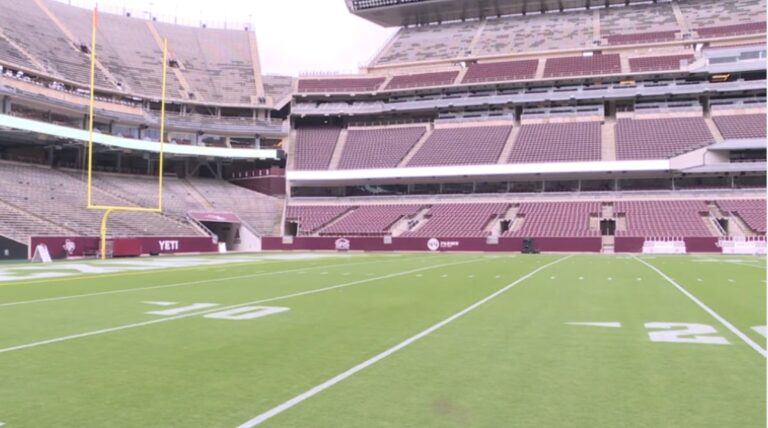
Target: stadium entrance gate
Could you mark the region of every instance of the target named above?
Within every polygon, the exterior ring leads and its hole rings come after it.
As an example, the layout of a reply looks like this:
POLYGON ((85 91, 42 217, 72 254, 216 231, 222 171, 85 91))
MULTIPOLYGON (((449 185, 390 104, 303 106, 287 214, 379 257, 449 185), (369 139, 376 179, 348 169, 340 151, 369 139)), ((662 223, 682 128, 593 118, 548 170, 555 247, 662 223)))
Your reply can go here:
POLYGON ((7 238, 0 236, 0 260, 25 260, 28 256, 28 246, 7 238))
POLYGON ((188 216, 201 225, 217 238, 219 243, 224 243, 227 251, 261 251, 261 238, 249 228, 236 214, 229 212, 190 212, 188 216))

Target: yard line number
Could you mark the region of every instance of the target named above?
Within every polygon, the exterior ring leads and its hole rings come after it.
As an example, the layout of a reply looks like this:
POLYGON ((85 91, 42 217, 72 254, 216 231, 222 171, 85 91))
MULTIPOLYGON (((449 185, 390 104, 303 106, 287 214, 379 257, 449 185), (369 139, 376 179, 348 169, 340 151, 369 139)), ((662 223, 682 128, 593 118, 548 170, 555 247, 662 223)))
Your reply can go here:
MULTIPOLYGON (((202 315, 205 318, 212 319, 242 321, 255 319, 288 311, 291 309, 284 307, 256 306, 245 306, 202 315)), ((220 305, 217 303, 194 303, 184 306, 176 306, 171 308, 146 312, 146 314, 164 316, 174 316, 203 309, 212 308, 220 305)), ((167 307, 177 305, 177 302, 145 302, 143 303, 167 307)))

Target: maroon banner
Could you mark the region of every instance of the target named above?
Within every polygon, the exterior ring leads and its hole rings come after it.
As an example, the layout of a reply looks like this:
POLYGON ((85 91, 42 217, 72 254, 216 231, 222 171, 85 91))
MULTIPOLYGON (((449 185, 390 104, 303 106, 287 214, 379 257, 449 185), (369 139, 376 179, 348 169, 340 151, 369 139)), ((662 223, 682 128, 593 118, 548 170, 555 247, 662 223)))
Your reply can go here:
POLYGON ((719 238, 715 237, 687 237, 683 239, 686 245, 686 253, 722 253, 722 249, 718 246, 719 238))
MULTIPOLYGON (((283 243, 283 237, 263 237, 262 242, 262 249, 266 251, 277 250, 318 251, 426 251, 445 252, 519 252, 522 248, 522 238, 499 238, 498 244, 489 244, 485 238, 422 238, 394 237, 388 245, 382 237, 360 237, 348 238, 326 237, 294 237, 291 244, 283 243)), ((601 248, 601 240, 598 236, 594 238, 534 238, 534 245, 542 251, 558 252, 599 252, 601 248)))
MULTIPOLYGON (((125 238, 109 238, 113 243, 113 255, 125 256, 132 255, 163 254, 199 253, 218 252, 218 245, 212 237, 127 237, 125 238), (114 253, 119 250, 119 254, 114 253)), ((52 259, 60 259, 70 257, 77 257, 92 256, 98 253, 100 242, 100 237, 44 237, 30 237, 29 257, 31 258, 37 245, 42 244, 46 245, 52 259)))
POLYGON ((620 252, 625 253, 641 253, 643 248, 643 244, 646 238, 640 237, 616 237, 614 244, 614 251, 618 253, 620 252))

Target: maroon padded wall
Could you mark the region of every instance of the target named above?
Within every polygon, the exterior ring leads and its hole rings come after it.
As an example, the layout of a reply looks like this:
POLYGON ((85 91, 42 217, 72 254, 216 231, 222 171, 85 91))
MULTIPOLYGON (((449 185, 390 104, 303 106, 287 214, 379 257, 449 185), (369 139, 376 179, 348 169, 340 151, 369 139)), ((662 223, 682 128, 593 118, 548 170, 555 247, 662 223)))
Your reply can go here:
POLYGON ((253 177, 245 178, 231 179, 231 183, 260 193, 275 196, 284 196, 286 193, 286 176, 272 175, 270 176, 253 177))
POLYGON ((721 249, 718 245, 719 238, 715 237, 687 237, 683 239, 686 245, 686 253, 722 253, 721 249))
MULTIPOLYGON (((165 254, 218 252, 218 244, 210 237, 131 237, 129 238, 109 238, 115 242, 113 255, 118 256, 134 255, 138 250, 140 254, 165 254), (118 242, 122 240, 127 240, 125 245, 118 242)), ((30 258, 34 253, 34 249, 40 244, 46 244, 52 259, 59 259, 70 257, 80 257, 94 254, 98 251, 100 243, 100 237, 30 237, 30 258)))
POLYGON ((641 253, 645 239, 644 237, 616 237, 614 244, 614 251, 618 252, 641 253))
MULTIPOLYGON (((522 238, 499 238, 498 244, 488 244, 485 238, 438 238, 439 246, 437 250, 430 250, 428 244, 430 238, 397 237, 392 239, 392 244, 385 244, 383 238, 379 237, 340 238, 334 237, 295 237, 292 244, 284 244, 281 237, 263 237, 262 242, 262 249, 266 251, 277 250, 288 250, 305 251, 322 250, 333 251, 337 249, 336 243, 338 239, 347 239, 350 251, 457 251, 511 252, 519 252, 522 248, 522 238)), ((535 246, 543 251, 586 252, 599 252, 601 248, 601 238, 535 238, 535 246)))

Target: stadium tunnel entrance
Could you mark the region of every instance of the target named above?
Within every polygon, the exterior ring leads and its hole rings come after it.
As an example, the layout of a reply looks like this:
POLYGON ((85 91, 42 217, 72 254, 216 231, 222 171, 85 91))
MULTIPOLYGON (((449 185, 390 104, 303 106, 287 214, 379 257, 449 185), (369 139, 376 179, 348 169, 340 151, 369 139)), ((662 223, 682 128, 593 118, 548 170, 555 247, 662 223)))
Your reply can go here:
POLYGON ((249 228, 236 214, 228 212, 190 212, 189 217, 208 231, 208 232, 217 237, 218 242, 224 244, 227 251, 261 251, 261 238, 249 228))

